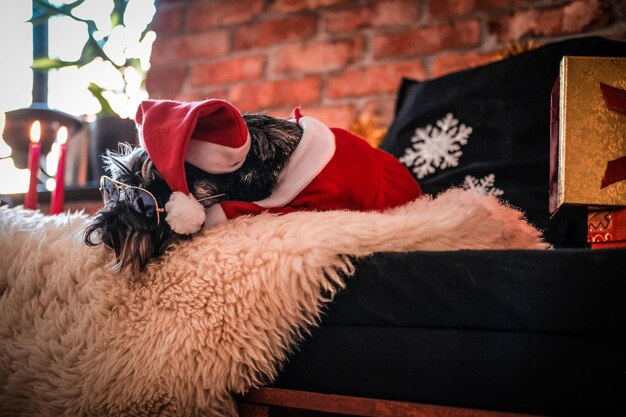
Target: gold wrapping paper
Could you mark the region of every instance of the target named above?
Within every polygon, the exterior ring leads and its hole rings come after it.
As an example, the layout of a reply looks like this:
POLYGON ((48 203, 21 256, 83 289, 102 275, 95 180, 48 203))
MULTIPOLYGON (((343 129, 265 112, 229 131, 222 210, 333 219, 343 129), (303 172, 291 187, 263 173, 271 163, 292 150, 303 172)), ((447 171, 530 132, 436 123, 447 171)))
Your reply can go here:
POLYGON ((560 68, 560 77, 553 93, 553 111, 558 111, 558 118, 552 117, 551 182, 550 210, 553 214, 562 204, 594 206, 626 206, 626 181, 621 181, 602 189, 601 184, 608 162, 626 155, 626 115, 610 110, 606 105, 601 92, 600 83, 626 90, 626 58, 568 57, 563 57, 560 68))

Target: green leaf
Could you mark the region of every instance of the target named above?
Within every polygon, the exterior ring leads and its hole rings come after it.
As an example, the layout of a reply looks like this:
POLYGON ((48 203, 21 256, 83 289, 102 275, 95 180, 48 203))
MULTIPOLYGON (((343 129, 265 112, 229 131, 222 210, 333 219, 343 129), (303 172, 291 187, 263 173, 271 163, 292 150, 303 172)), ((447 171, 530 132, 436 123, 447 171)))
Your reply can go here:
POLYGON ((118 12, 114 11, 111 14, 111 27, 114 28, 121 24, 122 24, 123 18, 118 12))
POLYGON ((80 20, 77 18, 71 14, 72 8, 68 7, 72 5, 55 6, 51 4, 45 0, 33 0, 33 9, 37 12, 38 16, 47 16, 48 18, 53 16, 62 15, 69 16, 75 19, 80 20))
POLYGON ((77 66, 81 67, 90 63, 96 58, 99 57, 105 61, 111 62, 115 67, 119 69, 121 67, 114 63, 104 51, 98 42, 93 37, 89 37, 81 52, 81 56, 77 62, 77 66))
POLYGON ((49 17, 61 14, 65 14, 64 10, 59 7, 52 5, 46 0, 33 0, 33 10, 42 15, 46 15, 49 17))
POLYGON ((90 38, 93 38, 94 34, 98 29, 96 23, 92 20, 82 20, 83 22, 87 24, 87 28, 88 34, 90 38))
POLYGON ((112 14, 112 24, 113 22, 113 16, 116 16, 117 22, 113 27, 117 26, 117 24, 125 24, 124 23, 124 15, 128 4, 128 0, 114 0, 114 6, 112 14))
MULTIPOLYGON (((72 10, 81 4, 86 0, 78 0, 72 3, 63 5, 58 7, 51 4, 46 0, 33 0, 33 11, 34 9, 33 17, 28 21, 34 24, 39 24, 48 19, 54 16, 68 16, 76 21, 85 23, 88 27, 88 30, 95 30, 96 26, 94 21, 80 18, 72 14, 72 10)), ((90 35, 94 32, 89 31, 90 35)))
POLYGON ((139 58, 131 58, 126 60, 126 66, 131 66, 141 74, 144 72, 141 67, 141 62, 139 58))
POLYGON ((77 7, 84 3, 87 0, 77 0, 72 3, 65 5, 71 10, 72 10, 77 7))
POLYGON ((119 116, 112 108, 106 99, 103 95, 104 89, 98 85, 94 83, 89 83, 88 89, 91 93, 98 101, 101 106, 101 109, 97 116, 119 116))
POLYGON ((36 8, 34 8, 32 17, 27 22, 31 23, 34 25, 38 25, 47 22, 50 17, 50 14, 40 9, 36 8))
POLYGON ((77 65, 77 61, 72 61, 74 62, 60 60, 47 57, 40 57, 35 59, 34 58, 31 68, 35 70, 42 71, 47 71, 53 69, 58 69, 70 66, 77 65))

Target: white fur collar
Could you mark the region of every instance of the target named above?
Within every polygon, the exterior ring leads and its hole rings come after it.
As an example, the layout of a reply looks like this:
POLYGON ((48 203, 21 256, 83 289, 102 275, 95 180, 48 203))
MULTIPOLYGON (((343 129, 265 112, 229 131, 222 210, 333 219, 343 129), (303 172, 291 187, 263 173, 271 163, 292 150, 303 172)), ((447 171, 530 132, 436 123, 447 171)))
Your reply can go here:
MULTIPOLYGON (((283 170, 279 175, 277 186, 269 197, 253 203, 265 208, 283 207, 293 200, 324 168, 333 157, 336 149, 335 136, 329 128, 317 119, 307 116, 303 116, 297 121, 303 130, 302 138, 283 170)), ((217 204, 207 208, 207 215, 204 227, 212 227, 226 220, 226 216, 221 206, 217 204)))
POLYGON ((301 141, 294 151, 287 164, 279 175, 276 188, 268 198, 254 202, 260 206, 266 208, 283 207, 295 198, 323 169, 333 157, 336 147, 334 134, 328 127, 313 117, 305 116, 299 119, 298 124, 303 128, 303 135, 301 141))

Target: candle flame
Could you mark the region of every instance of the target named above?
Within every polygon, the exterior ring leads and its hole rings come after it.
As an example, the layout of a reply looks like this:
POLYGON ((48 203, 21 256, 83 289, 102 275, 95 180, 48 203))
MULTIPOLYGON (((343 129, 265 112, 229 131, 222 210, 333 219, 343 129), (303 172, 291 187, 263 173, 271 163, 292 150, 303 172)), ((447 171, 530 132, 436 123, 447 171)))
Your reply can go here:
POLYGON ((30 138, 31 142, 36 143, 40 142, 41 134, 41 125, 39 121, 38 120, 34 122, 33 123, 30 130, 30 138))
POLYGON ((67 127, 63 126, 62 126, 58 129, 57 133, 56 140, 61 145, 65 144, 68 138, 68 131, 67 127))

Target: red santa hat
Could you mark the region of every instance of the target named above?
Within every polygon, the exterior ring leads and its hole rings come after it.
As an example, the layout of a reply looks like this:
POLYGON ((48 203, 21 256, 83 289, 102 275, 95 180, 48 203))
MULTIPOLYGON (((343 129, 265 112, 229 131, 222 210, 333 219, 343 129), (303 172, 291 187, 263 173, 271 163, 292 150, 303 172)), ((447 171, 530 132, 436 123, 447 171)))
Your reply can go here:
POLYGON ((165 207, 167 213, 166 220, 175 232, 181 234, 195 233, 200 229, 205 219, 204 207, 190 194, 183 165, 187 162, 209 173, 226 173, 234 171, 242 166, 250 148, 250 135, 240 112, 227 101, 213 99, 200 102, 180 102, 165 100, 147 100, 142 102, 138 109, 135 120, 137 125, 140 142, 146 149, 157 170, 173 192, 165 207))

